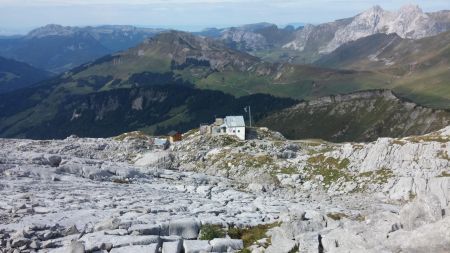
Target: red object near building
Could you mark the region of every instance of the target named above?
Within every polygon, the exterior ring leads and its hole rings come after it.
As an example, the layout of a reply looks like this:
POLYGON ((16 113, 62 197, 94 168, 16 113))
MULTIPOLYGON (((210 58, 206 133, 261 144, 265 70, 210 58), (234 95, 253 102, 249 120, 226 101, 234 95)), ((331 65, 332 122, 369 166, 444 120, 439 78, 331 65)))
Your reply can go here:
POLYGON ((176 131, 172 131, 168 133, 168 138, 171 143, 177 142, 182 140, 182 134, 180 132, 176 131))

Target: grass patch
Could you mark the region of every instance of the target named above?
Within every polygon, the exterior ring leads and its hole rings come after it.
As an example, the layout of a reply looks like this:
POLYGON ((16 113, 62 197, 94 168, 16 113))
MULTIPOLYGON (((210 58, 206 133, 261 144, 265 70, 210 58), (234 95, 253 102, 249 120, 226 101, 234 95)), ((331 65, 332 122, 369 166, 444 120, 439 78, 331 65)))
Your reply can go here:
POLYGON ((325 153, 334 151, 336 149, 332 146, 327 146, 325 147, 318 152, 322 153, 325 153))
POLYGON ((395 140, 392 141, 392 144, 401 145, 402 146, 406 144, 406 142, 404 141, 395 139, 395 140))
POLYGON ((215 155, 213 159, 213 163, 223 163, 224 167, 237 166, 242 165, 248 168, 260 168, 264 166, 276 166, 272 157, 268 155, 253 156, 246 153, 230 153, 222 152, 215 155))
POLYGON ((245 161, 245 165, 246 167, 250 167, 259 168, 265 165, 270 165, 274 164, 273 158, 267 155, 263 155, 259 156, 254 156, 249 157, 249 159, 245 161))
POLYGON ((359 176, 362 177, 369 178, 370 181, 374 183, 380 184, 384 184, 388 182, 388 180, 394 176, 394 174, 392 170, 387 168, 383 168, 385 167, 382 168, 378 170, 360 173, 359 176))
POLYGON ((199 129, 197 128, 193 129, 192 129, 187 132, 183 134, 183 138, 187 138, 199 132, 199 129))
POLYGON ((353 219, 360 222, 364 222, 366 219, 367 218, 363 215, 359 214, 353 219))
POLYGON ((333 183, 337 181, 342 178, 346 181, 350 181, 353 177, 346 171, 350 163, 349 159, 346 158, 341 160, 336 158, 331 157, 327 157, 322 154, 308 158, 307 162, 310 168, 310 176, 313 177, 319 175, 323 176, 323 185, 327 188, 333 183))
POLYGON ((282 174, 286 174, 290 175, 298 173, 297 168, 291 166, 287 167, 281 168, 280 173, 282 174))
POLYGON ((225 136, 223 139, 223 145, 227 146, 231 146, 237 143, 238 141, 235 139, 228 136, 225 136))
POLYGON ((447 151, 442 150, 438 152, 437 157, 440 158, 450 161, 450 158, 447 151))
POLYGON ((438 177, 450 177, 450 172, 447 172, 445 171, 441 173, 438 177))
MULTIPOLYGON (((224 149, 219 152, 207 156, 208 166, 212 166, 216 168, 227 177, 238 179, 242 176, 246 176, 250 171, 260 171, 264 175, 270 176, 269 180, 275 185, 280 185, 279 181, 275 174, 280 168, 276 163, 273 157, 265 154, 261 155, 252 155, 248 153, 244 152, 234 152, 228 149, 224 149)), ((201 161, 197 163, 197 168, 206 168, 205 164, 201 161)))
POLYGON ((130 180, 126 179, 119 178, 116 178, 112 179, 113 184, 114 183, 123 184, 129 184, 131 183, 130 180))
POLYGON ((148 139, 150 136, 140 131, 132 131, 134 132, 124 133, 118 136, 112 138, 115 140, 118 141, 123 141, 127 138, 128 139, 148 139))
POLYGON ((417 194, 413 193, 410 189, 409 194, 409 199, 410 201, 415 199, 417 196, 417 194))
POLYGON ((326 157, 325 155, 321 154, 320 155, 308 158, 307 162, 312 165, 320 165, 328 167, 332 167, 338 169, 346 169, 350 163, 349 159, 346 158, 341 160, 333 157, 326 157))
POLYGON ((205 224, 201 226, 199 238, 201 240, 211 240, 217 238, 221 238, 225 237, 225 230, 219 225, 207 224, 205 224))
MULTIPOLYGON (((333 147, 329 146, 326 146, 320 149, 311 149, 307 150, 308 154, 309 155, 323 154, 321 155, 325 154, 323 153, 331 152, 335 150, 333 147)), ((319 147, 318 145, 317 147, 319 147)))
POLYGON ((415 143, 426 142, 434 142, 445 143, 450 142, 450 137, 446 136, 436 135, 428 135, 424 136, 414 136, 407 138, 407 140, 415 143))
POLYGON ((240 141, 237 137, 226 135, 220 135, 218 136, 214 136, 211 138, 211 142, 215 143, 217 146, 226 147, 224 146, 238 147, 244 145, 245 142, 244 141, 240 141))
POLYGON ((363 149, 364 147, 364 145, 357 143, 359 144, 355 143, 353 145, 352 143, 352 148, 355 149, 363 149))
MULTIPOLYGON (((280 223, 273 223, 271 224, 266 224, 258 225, 253 227, 241 228, 234 227, 229 229, 228 231, 228 235, 233 239, 242 239, 244 244, 244 248, 246 248, 252 245, 257 241, 264 238, 268 238, 266 234, 269 229, 276 227, 280 225, 280 223)), ((240 252, 244 252, 246 251, 242 251, 240 252)))
POLYGON ((325 214, 331 219, 337 221, 341 220, 345 218, 356 221, 361 222, 365 221, 366 217, 360 214, 359 214, 355 216, 348 216, 347 214, 339 212, 331 212, 333 213, 329 213, 325 214))
POLYGON ((344 218, 349 218, 347 217, 349 216, 344 213, 334 212, 332 213, 327 213, 327 217, 331 218, 331 219, 336 221, 339 220, 343 219, 344 218))

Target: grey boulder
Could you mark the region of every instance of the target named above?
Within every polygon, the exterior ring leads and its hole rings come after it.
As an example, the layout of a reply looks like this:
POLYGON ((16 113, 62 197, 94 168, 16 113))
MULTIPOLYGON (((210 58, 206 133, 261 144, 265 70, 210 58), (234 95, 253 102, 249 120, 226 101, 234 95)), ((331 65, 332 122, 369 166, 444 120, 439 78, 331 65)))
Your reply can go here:
POLYGON ((158 244, 152 244, 148 245, 135 245, 122 247, 118 248, 114 248, 110 251, 108 252, 113 253, 158 253, 158 244))
POLYGON ((425 224, 432 223, 442 219, 442 210, 439 199, 435 196, 430 194, 428 195, 419 197, 413 201, 407 204, 401 209, 400 214, 400 221, 402 225, 404 230, 412 230, 417 228, 425 224))
POLYGON ((179 240, 178 241, 164 242, 162 246, 162 253, 180 253, 182 249, 182 242, 183 241, 179 240))
POLYGON ((143 235, 160 235, 160 227, 159 225, 149 224, 135 224, 137 225, 133 225, 128 229, 132 234, 143 235))
POLYGON ((198 253, 211 252, 212 248, 208 241, 204 240, 184 240, 183 242, 184 252, 187 253, 198 253))
POLYGON ((210 243, 213 252, 228 252, 231 250, 239 250, 243 249, 243 241, 239 239, 218 238, 216 238, 212 240, 211 239, 210 243))
POLYGON ((172 221, 169 224, 169 235, 176 235, 180 236, 184 239, 196 239, 198 236, 200 228, 200 222, 195 219, 191 218, 185 218, 187 219, 183 219, 172 221))

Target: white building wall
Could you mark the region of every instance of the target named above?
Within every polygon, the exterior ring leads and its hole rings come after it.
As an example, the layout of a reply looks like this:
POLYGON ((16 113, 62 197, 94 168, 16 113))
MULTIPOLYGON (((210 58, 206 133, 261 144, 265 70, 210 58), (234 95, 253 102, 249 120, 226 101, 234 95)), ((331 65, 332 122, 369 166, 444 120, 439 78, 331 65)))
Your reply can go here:
POLYGON ((244 140, 245 140, 245 127, 231 127, 227 128, 227 134, 230 135, 234 135, 238 137, 239 139, 244 140))

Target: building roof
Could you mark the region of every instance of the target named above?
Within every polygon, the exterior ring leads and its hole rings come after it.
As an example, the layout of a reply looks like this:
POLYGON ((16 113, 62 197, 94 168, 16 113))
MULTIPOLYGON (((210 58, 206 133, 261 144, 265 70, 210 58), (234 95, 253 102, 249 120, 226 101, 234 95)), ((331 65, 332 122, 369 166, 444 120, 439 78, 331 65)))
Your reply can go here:
POLYGON ((168 139, 155 138, 154 140, 154 144, 158 146, 162 146, 166 145, 168 141, 166 140, 168 139))
POLYGON ((176 131, 173 130, 169 132, 168 135, 169 136, 173 136, 179 133, 180 132, 176 131))
POLYGON ((229 127, 245 127, 245 123, 244 118, 243 116, 227 116, 224 121, 226 126, 229 127))

